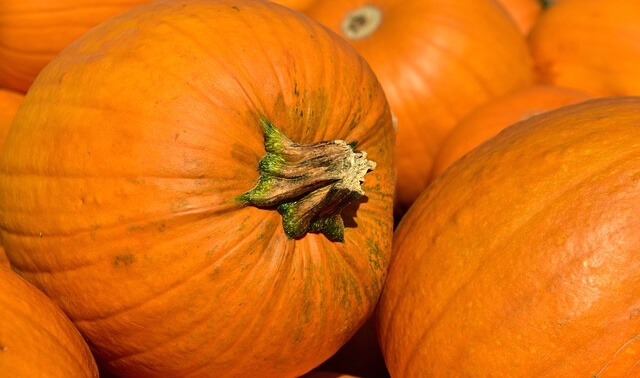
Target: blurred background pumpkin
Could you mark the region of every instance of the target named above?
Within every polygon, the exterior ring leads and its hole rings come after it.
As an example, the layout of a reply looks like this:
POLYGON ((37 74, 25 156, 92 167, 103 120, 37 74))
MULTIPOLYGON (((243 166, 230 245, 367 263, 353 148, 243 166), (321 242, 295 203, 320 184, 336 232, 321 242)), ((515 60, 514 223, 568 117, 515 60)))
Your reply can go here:
POLYGON ((336 32, 355 47, 371 65, 382 84, 397 121, 398 167, 396 207, 396 215, 400 217, 428 184, 434 159, 442 141, 460 119, 474 108, 490 99, 529 85, 533 80, 532 62, 525 38, 507 12, 495 0, 466 0, 452 1, 430 0, 347 0, 343 1, 317 0, 304 12, 336 32))
POLYGON ((25 93, 42 68, 51 61, 54 56, 79 37, 92 28, 110 17, 137 5, 150 2, 150 0, 21 0, 17 1, 0 1, 0 86, 25 93))
POLYGON ((69 319, 46 295, 5 266, 0 266, 0 373, 3 377, 98 378, 98 371, 95 361, 85 341, 69 319))
POLYGON ((596 96, 611 96, 640 95, 640 27, 640 0, 560 0, 543 12, 531 32, 529 38, 530 49, 535 62, 538 82, 579 89, 596 96))
POLYGON ((445 169, 472 149, 498 133, 506 127, 535 115, 592 98, 589 94, 579 90, 548 85, 534 85, 494 99, 476 108, 466 116, 462 118, 444 140, 436 156, 432 173, 432 180, 438 177, 445 169))

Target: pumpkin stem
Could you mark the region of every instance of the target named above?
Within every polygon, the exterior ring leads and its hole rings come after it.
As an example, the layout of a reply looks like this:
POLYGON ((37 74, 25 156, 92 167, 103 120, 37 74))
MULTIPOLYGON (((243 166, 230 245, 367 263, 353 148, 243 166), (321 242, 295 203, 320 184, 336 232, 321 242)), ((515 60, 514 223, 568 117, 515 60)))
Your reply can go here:
POLYGON ((382 12, 378 7, 371 5, 366 5, 347 14, 342 23, 341 28, 342 32, 348 39, 355 40, 365 38, 371 35, 379 26, 382 20, 382 12))
POLYGON ((283 229, 289 238, 302 238, 307 232, 324 233, 331 241, 344 241, 344 224, 340 214, 347 205, 364 195, 361 185, 366 174, 375 168, 376 163, 367 159, 366 152, 355 150, 355 143, 347 143, 341 140, 326 141, 313 144, 298 144, 292 141, 268 121, 263 119, 261 123, 265 142, 266 155, 261 159, 258 166, 259 176, 258 181, 252 189, 238 197, 240 201, 262 208, 276 208, 283 218, 283 229))

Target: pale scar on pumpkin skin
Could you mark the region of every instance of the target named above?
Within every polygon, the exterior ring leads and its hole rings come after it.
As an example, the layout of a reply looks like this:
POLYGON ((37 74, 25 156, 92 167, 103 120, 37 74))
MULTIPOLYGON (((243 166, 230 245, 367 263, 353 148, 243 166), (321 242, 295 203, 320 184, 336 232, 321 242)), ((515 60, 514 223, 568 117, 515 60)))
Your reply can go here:
POLYGON ((321 233, 333 241, 344 241, 344 223, 341 213, 349 204, 365 195, 362 186, 365 175, 376 167, 376 163, 368 159, 366 152, 355 150, 356 143, 334 140, 305 145, 294 143, 265 118, 261 121, 267 154, 258 163, 259 179, 254 187, 237 198, 238 201, 261 208, 274 208, 283 216, 283 228, 289 238, 301 238, 308 232, 321 233))
MULTIPOLYGON (((597 378, 601 376, 606 370, 616 359, 623 351, 636 341, 640 340, 640 334, 637 334, 627 341, 619 348, 616 351, 613 355, 597 373, 593 375, 593 378, 597 378)), ((636 361, 632 366, 637 366, 640 362, 640 361, 636 361)))

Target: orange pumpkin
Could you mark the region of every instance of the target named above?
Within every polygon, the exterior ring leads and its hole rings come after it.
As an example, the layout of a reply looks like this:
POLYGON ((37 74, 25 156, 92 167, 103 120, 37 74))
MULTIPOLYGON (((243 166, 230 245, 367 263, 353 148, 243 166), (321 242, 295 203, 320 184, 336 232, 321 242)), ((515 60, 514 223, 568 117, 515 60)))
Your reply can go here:
POLYGON ((0 244, 0 267, 10 267, 10 263, 7 257, 6 258, 6 253, 1 243, 0 244))
POLYGON ((478 107, 460 121, 449 135, 444 140, 436 157, 432 174, 432 179, 437 177, 453 163, 479 144, 492 137, 505 128, 513 124, 538 114, 564 106, 583 101, 592 98, 587 94, 578 90, 547 85, 536 85, 504 95, 478 107))
POLYGON ((315 0, 271 0, 274 2, 296 10, 302 11, 310 6, 315 0))
POLYGON ((518 28, 524 35, 528 35, 528 34, 537 21, 544 8, 545 1, 537 0, 497 0, 497 1, 511 17, 516 24, 518 28))
POLYGON ((40 291, 9 269, 0 266, 0 370, 2 377, 49 377, 53 378, 84 377, 98 377, 97 367, 89 348, 78 331, 60 309, 40 291))
POLYGON ((603 96, 640 95, 640 7, 640 2, 636 0, 561 0, 552 6, 542 14, 529 37, 529 43, 535 63, 539 82, 580 89, 594 95, 603 96))
POLYGON ((9 131, 9 128, 24 97, 24 95, 20 93, 11 90, 0 88, 0 152, 9 131))
POLYGON ((526 41, 504 10, 494 0, 464 0, 453 2, 429 0, 351 0, 347 1, 319 0, 304 12, 338 33, 355 47, 371 65, 386 91, 392 111, 397 118, 398 164, 397 193, 397 212, 401 215, 427 185, 434 158, 441 142, 458 120, 474 108, 490 99, 530 84, 533 76, 532 65, 526 41))
MULTIPOLYGON (((19 93, 5 89, 0 88, 0 152, 2 151, 2 147, 9 131, 10 125, 15 115, 24 96, 19 93)), ((4 265, 8 266, 9 262, 6 256, 2 243, 1 236, 0 237, 0 265, 4 265)))
POLYGON ((509 128, 469 153, 468 158, 457 161, 422 194, 398 225, 387 282, 380 302, 378 322, 381 347, 392 377, 484 377, 498 375, 505 377, 619 377, 640 375, 640 282, 637 275, 640 270, 640 217, 640 96, 589 100, 532 117, 509 128))
POLYGON ((21 0, 19 1, 1 1, 0 6, 0 86, 23 92, 26 92, 38 73, 55 55, 76 39, 96 25, 110 17, 132 7, 150 0, 101 0, 97 1, 75 0, 21 0))
POLYGON ((301 13, 269 2, 244 0, 166 0, 143 5, 100 24, 55 58, 41 73, 26 96, 0 158, 0 229, 12 267, 55 300, 78 326, 106 370, 118 376, 236 376, 287 377, 303 375, 335 353, 372 314, 384 282, 391 246, 395 141, 390 110, 382 88, 367 64, 346 42, 301 13))

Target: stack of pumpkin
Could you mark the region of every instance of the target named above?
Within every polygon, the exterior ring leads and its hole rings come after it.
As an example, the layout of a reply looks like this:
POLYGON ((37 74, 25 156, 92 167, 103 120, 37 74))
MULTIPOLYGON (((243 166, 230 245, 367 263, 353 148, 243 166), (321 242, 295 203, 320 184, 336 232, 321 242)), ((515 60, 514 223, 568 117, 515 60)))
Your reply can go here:
POLYGON ((88 377, 432 377, 640 376, 640 222, 637 216, 640 191, 640 7, 638 0, 512 0, 292 1, 218 0, 101 1, 99 5, 69 0, 0 3, 0 245, 0 372, 9 376, 88 377))

